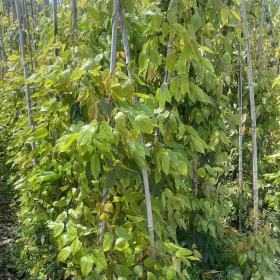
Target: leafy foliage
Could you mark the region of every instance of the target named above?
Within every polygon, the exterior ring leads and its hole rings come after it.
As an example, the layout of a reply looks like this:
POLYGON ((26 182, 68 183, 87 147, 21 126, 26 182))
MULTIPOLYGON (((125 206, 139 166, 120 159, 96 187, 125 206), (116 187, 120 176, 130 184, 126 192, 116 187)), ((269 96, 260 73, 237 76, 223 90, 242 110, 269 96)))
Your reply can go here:
MULTIPOLYGON (((70 1, 62 1, 58 8, 58 35, 54 36, 50 7, 36 1, 28 1, 28 13, 32 13, 31 2, 35 7, 35 12, 24 25, 26 54, 30 75, 24 82, 18 45, 17 22, 12 19, 12 11, 2 7, 0 44, 8 57, 1 56, 0 100, 2 108, 0 115, 0 152, 5 151, 10 168, 7 172, 16 192, 19 203, 19 243, 24 245, 22 256, 28 279, 215 279, 279 279, 279 272, 277 266, 279 223, 279 205, 278 138, 279 119, 278 70, 279 58, 277 45, 279 18, 278 6, 272 1, 267 2, 263 27, 258 24, 263 8, 259 2, 248 3, 255 82, 259 151, 261 223, 257 232, 252 232, 251 156, 252 152, 248 88, 244 86, 244 111, 241 121, 238 114, 238 81, 239 61, 238 46, 242 46, 241 59, 245 65, 244 38, 241 23, 240 1, 190 1, 186 0, 164 1, 121 1, 132 60, 127 66, 121 40, 118 40, 116 74, 111 75, 109 70, 113 1, 83 1, 78 2, 78 31, 73 28, 70 1), (143 167, 147 168, 149 176, 156 241, 157 259, 152 258, 147 226, 145 201, 141 171, 143 167), (243 123, 244 183, 242 193, 237 181, 238 165, 238 124, 243 123), (29 127, 24 94, 24 84, 28 84, 32 92, 32 106, 35 128, 29 127), (238 229, 239 209, 242 213, 243 229, 238 229), (102 223, 106 224, 104 239, 100 239, 102 223)), ((241 72, 245 78, 246 67, 241 67, 241 72)))

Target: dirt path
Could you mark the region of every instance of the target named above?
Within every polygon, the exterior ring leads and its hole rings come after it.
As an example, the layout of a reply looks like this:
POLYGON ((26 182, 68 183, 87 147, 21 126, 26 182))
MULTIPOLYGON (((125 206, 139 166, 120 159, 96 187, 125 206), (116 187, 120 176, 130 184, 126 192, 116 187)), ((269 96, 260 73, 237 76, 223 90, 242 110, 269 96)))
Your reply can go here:
POLYGON ((5 185, 0 183, 0 280, 17 280, 16 273, 16 269, 13 263, 13 251, 15 239, 16 221, 14 212, 12 208, 12 196, 9 189, 5 185))

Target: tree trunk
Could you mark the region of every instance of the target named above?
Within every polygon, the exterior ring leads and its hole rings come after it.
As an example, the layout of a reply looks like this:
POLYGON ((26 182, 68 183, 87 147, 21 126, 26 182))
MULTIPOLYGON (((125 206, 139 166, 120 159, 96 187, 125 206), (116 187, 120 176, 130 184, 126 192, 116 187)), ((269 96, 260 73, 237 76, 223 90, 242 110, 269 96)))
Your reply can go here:
POLYGON ((32 128, 33 129, 34 128, 34 124, 32 115, 31 98, 29 86, 26 82, 29 76, 28 71, 28 66, 25 59, 26 53, 23 34, 21 13, 19 0, 15 0, 16 11, 17 15, 18 25, 19 37, 19 41, 21 53, 21 60, 23 67, 24 72, 25 88, 26 97, 27 109, 29 124, 32 128))
POLYGON ((257 151, 257 146, 256 123, 255 100, 254 93, 253 74, 252 65, 250 45, 250 35, 248 23, 247 18, 246 5, 246 1, 242 0, 241 2, 242 14, 242 18, 243 22, 245 39, 246 43, 247 64, 248 70, 247 69, 248 80, 248 84, 250 99, 251 122, 252 132, 252 138, 253 160, 253 193, 254 213, 254 217, 253 226, 256 231, 258 227, 258 214, 259 210, 258 203, 258 174, 257 151))

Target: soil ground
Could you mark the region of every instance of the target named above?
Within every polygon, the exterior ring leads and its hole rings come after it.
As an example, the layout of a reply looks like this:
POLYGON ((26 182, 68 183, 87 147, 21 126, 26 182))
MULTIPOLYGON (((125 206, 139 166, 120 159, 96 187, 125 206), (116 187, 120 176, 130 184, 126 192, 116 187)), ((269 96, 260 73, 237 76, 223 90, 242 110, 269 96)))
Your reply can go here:
POLYGON ((16 269, 15 265, 12 260, 14 255, 13 249, 15 248, 15 242, 16 220, 16 216, 13 210, 12 204, 13 198, 10 190, 4 184, 0 182, 0 280, 17 280, 16 273, 16 269))

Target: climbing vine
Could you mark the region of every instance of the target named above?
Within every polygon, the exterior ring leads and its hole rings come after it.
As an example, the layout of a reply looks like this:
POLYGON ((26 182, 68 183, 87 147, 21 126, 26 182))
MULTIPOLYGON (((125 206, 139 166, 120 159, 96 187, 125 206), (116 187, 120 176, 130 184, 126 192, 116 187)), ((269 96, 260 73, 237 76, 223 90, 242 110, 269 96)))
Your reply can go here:
POLYGON ((8 177, 20 206, 18 212, 18 242, 22 247, 21 261, 28 279, 218 279, 279 279, 278 267, 279 203, 278 195, 279 127, 279 48, 278 44, 279 6, 276 1, 232 1, 210 0, 133 1, 129 0, 63 1, 16 1, 3 1, 0 7, 0 99, 2 108, 0 112, 1 131, 0 135, 1 149, 7 157, 8 177))

